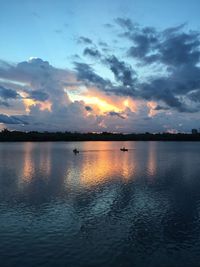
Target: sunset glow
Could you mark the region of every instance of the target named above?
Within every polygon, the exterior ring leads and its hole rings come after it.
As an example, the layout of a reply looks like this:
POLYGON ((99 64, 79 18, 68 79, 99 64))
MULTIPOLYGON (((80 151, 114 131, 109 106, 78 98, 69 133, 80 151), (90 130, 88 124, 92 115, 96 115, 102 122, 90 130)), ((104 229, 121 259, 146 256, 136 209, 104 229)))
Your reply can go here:
POLYGON ((26 112, 30 112, 31 107, 34 106, 38 105, 40 110, 42 111, 46 110, 51 111, 51 109, 52 103, 49 101, 42 102, 40 101, 36 101, 32 99, 23 99, 23 100, 25 107, 26 112))
MULTIPOLYGON (((195 127, 194 122, 199 120, 200 112, 199 98, 200 90, 199 76, 200 72, 200 36, 197 22, 190 24, 186 24, 182 13, 178 16, 170 17, 170 23, 158 15, 149 20, 148 16, 138 15, 134 5, 129 5, 130 12, 123 12, 117 0, 115 4, 107 3, 104 10, 94 0, 92 9, 100 11, 99 16, 91 11, 90 0, 78 9, 73 1, 60 1, 56 4, 48 5, 42 2, 29 0, 35 7, 33 12, 29 11, 27 3, 20 8, 16 3, 6 8, 2 16, 2 27, 0 32, 4 39, 1 44, 3 58, 0 62, 0 121, 10 130, 70 131, 92 132, 109 130, 111 132, 160 132, 173 130, 179 132, 189 132, 195 127), (71 10, 70 5, 76 13, 62 14, 61 10, 71 10), (58 24, 52 24, 52 15, 59 20, 58 24), (12 16, 8 22, 7 10, 11 10, 12 16), (7 23, 8 30, 2 30, 7 23), (37 5, 43 7, 41 13, 37 5), (22 40, 24 35, 27 42, 22 40), (111 5, 115 6, 114 12, 111 5)), ((3 11, 8 4, 7 1, 2 7, 3 11)))

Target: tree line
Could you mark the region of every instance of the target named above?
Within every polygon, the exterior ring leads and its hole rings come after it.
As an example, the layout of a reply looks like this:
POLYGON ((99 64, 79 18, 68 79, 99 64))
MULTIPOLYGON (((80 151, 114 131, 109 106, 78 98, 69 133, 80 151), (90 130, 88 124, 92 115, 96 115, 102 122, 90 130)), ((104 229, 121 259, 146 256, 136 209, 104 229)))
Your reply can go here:
POLYGON ((178 134, 170 133, 132 133, 128 134, 104 132, 100 133, 93 133, 63 132, 50 132, 44 131, 46 132, 31 131, 27 132, 19 131, 10 131, 7 129, 5 129, 0 132, 0 142, 19 141, 200 141, 200 133, 193 134, 183 133, 176 133, 178 134))

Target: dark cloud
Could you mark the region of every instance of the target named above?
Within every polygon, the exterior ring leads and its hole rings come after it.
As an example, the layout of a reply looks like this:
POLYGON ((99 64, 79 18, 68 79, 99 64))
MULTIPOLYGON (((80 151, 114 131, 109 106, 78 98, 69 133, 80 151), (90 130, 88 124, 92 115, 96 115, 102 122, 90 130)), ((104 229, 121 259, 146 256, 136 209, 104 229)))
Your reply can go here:
POLYGON ((4 114, 0 114, 0 123, 9 124, 16 124, 25 125, 29 124, 27 122, 23 120, 18 117, 14 116, 9 116, 4 114))
POLYGON ((121 36, 127 38, 131 41, 133 45, 128 49, 128 55, 149 64, 156 62, 159 62, 169 66, 177 67, 178 65, 187 64, 198 64, 200 57, 200 45, 199 32, 192 31, 184 32, 184 28, 185 24, 178 25, 177 27, 169 28, 162 31, 159 31, 154 28, 150 27, 141 27, 138 25, 134 26, 134 24, 128 19, 119 18, 115 21, 122 27, 126 29, 121 36))
POLYGON ((197 90, 189 94, 188 97, 189 99, 195 102, 200 103, 200 89, 198 90, 197 90))
MULTIPOLYGON (((123 36, 133 43, 128 50, 128 55, 137 59, 139 63, 148 64, 157 63, 161 64, 163 70, 167 73, 163 74, 152 75, 145 83, 137 79, 137 74, 127 62, 119 60, 116 56, 101 56, 102 63, 110 68, 114 75, 117 84, 113 84, 109 81, 96 74, 92 68, 86 64, 80 66, 76 69, 80 78, 90 83, 96 84, 99 88, 110 94, 114 94, 124 96, 129 96, 146 100, 151 100, 160 101, 164 103, 169 107, 176 109, 181 112, 195 112, 199 109, 195 106, 189 106, 187 99, 194 102, 197 102, 198 93, 189 93, 200 88, 200 69, 198 65, 200 58, 199 43, 199 33, 193 31, 184 32, 184 28, 185 24, 159 31, 152 27, 143 27, 134 23, 130 19, 118 18, 116 20, 117 24, 121 26, 124 31, 123 36)), ((94 57, 99 57, 98 50, 94 50, 86 48, 84 54, 89 54, 94 57)))
POLYGON ((158 41, 158 40, 155 34, 156 33, 137 33, 131 36, 132 41, 134 41, 134 46, 131 46, 128 51, 128 55, 136 58, 139 59, 145 60, 145 62, 149 62, 149 63, 153 62, 158 59, 157 58, 158 56, 156 52, 153 53, 155 54, 148 55, 153 51, 157 49, 158 41))
POLYGON ((169 110, 169 107, 158 105, 153 109, 157 111, 164 110, 169 110))
POLYGON ((102 77, 95 73, 91 66, 85 63, 74 62, 75 68, 75 69, 77 72, 77 78, 80 80, 85 81, 85 83, 89 85, 90 84, 97 86, 100 89, 104 90, 109 86, 111 86, 111 84, 109 80, 106 80, 102 78, 102 77))
POLYGON ((10 107, 10 104, 8 102, 0 100, 0 106, 9 107, 10 107))
POLYGON ((179 111, 180 112, 196 112, 197 110, 196 108, 192 106, 188 106, 186 102, 180 97, 179 97, 175 91, 173 91, 173 86, 176 90, 176 85, 172 82, 165 78, 158 78, 148 83, 141 83, 137 85, 137 90, 133 90, 132 88, 128 88, 124 89, 119 87, 120 88, 115 89, 115 93, 118 93, 118 95, 125 96, 129 96, 134 98, 138 98, 150 101, 154 100, 157 101, 161 101, 165 103, 166 105, 179 111))
POLYGON ((85 48, 83 53, 85 56, 89 56, 95 58, 96 59, 101 58, 101 54, 97 49, 93 48, 87 48, 89 47, 85 48))
POLYGON ((170 35, 165 38, 164 41, 159 44, 159 51, 160 55, 159 60, 163 63, 167 65, 177 67, 181 65, 187 64, 187 65, 191 64, 194 65, 198 63, 200 58, 200 52, 199 48, 200 42, 199 37, 199 33, 192 32, 186 33, 181 33, 177 32, 176 34, 170 35))
POLYGON ((92 111, 93 109, 89 106, 85 106, 85 109, 88 111, 92 111))
POLYGON ((119 60, 118 59, 115 55, 112 56, 105 59, 106 62, 109 66, 114 75, 116 80, 122 83, 122 85, 127 86, 133 86, 136 80, 136 73, 131 67, 131 66, 124 62, 119 60))
POLYGON ((139 92, 141 97, 147 100, 161 100, 165 102, 168 105, 172 107, 174 107, 180 110, 181 111, 183 110, 182 105, 182 104, 179 99, 175 96, 173 94, 170 87, 172 85, 168 83, 168 79, 160 78, 154 80, 150 83, 145 83, 141 85, 140 92, 139 92))
POLYGON ((19 96, 18 94, 15 90, 6 88, 0 85, 0 97, 4 99, 15 99, 19 96))
POLYGON ((78 43, 84 44, 89 45, 87 44, 92 44, 93 43, 91 39, 87 37, 81 36, 78 38, 78 43))
MULTIPOLYGON (((180 78, 178 80, 178 75, 174 76, 174 72, 170 77, 157 77, 153 78, 148 82, 142 83, 136 79, 136 74, 128 64, 124 62, 119 60, 114 56, 110 56, 104 60, 114 74, 115 78, 119 83, 119 85, 114 85, 108 80, 103 79, 101 76, 97 75, 94 71, 88 64, 82 63, 76 63, 76 69, 78 74, 78 78, 83 81, 90 85, 92 84, 96 86, 101 90, 103 90, 109 94, 113 94, 121 96, 130 96, 130 97, 142 99, 150 101, 153 100, 160 101, 164 103, 169 107, 176 109, 180 112, 195 112, 198 110, 194 107, 191 107, 179 96, 184 93, 179 89, 186 85, 186 79, 182 83, 181 76, 179 73, 180 78)), ((189 89, 194 88, 195 83, 191 88, 190 78, 187 81, 189 89)), ((184 89, 186 93, 188 89, 184 89)), ((198 82, 197 80, 197 85, 200 85, 198 82)), ((197 78, 198 71, 196 75, 197 78)), ((192 79, 194 82, 194 77, 192 79)))
POLYGON ((147 65, 152 63, 161 64, 161 71, 165 71, 165 74, 162 73, 153 75, 145 82, 138 81, 136 90, 131 86, 125 89, 119 88, 114 91, 121 95, 128 95, 134 97, 138 97, 147 100, 163 101, 168 106, 176 109, 181 112, 195 112, 199 110, 198 106, 188 104, 188 100, 195 102, 198 102, 200 83, 200 69, 199 65, 200 61, 200 33, 196 31, 185 31, 185 24, 182 24, 175 27, 168 28, 162 31, 159 31, 151 27, 142 27, 138 24, 134 24, 130 19, 119 18, 115 21, 122 27, 123 32, 120 36, 127 39, 133 43, 127 50, 128 55, 136 59, 140 63, 147 65), (195 92, 190 93, 195 90, 195 92))
POLYGON ((185 23, 183 23, 179 25, 174 27, 170 27, 164 30, 163 33, 165 36, 169 36, 170 35, 175 34, 180 31, 184 30, 184 27, 188 24, 185 23))
POLYGON ((49 99, 49 95, 46 93, 38 90, 34 90, 30 92, 29 93, 29 97, 35 100, 40 101, 45 101, 49 99))
POLYGON ((124 117, 123 114, 118 112, 112 111, 108 113, 110 116, 114 116, 118 117, 122 119, 125 119, 125 115, 124 117))
POLYGON ((139 28, 141 27, 137 26, 133 28, 131 29, 133 30, 126 31, 122 36, 129 39, 132 43, 131 47, 128 49, 127 54, 132 57, 142 61, 151 63, 157 60, 158 56, 158 51, 159 39, 160 37, 158 33, 155 28, 149 27, 139 28))
POLYGON ((132 21, 130 20, 132 19, 126 18, 116 18, 116 20, 115 20, 118 25, 119 23, 119 25, 127 30, 132 31, 135 27, 132 21))
MULTIPOLYGON (((69 101, 68 97, 64 89, 64 84, 70 81, 70 80, 74 75, 73 73, 67 70, 61 69, 56 68, 50 65, 49 62, 43 60, 39 58, 31 58, 30 60, 18 63, 17 65, 4 65, 2 62, 2 67, 0 67, 0 78, 7 80, 12 80, 19 83, 18 89, 20 86, 22 91, 27 91, 24 86, 30 87, 29 94, 33 90, 40 91, 49 95, 49 99, 53 105, 52 107, 55 108, 61 103, 68 103, 69 101), (21 86, 20 84, 25 84, 21 86)), ((2 91, 2 95, 9 95, 10 92, 10 97, 17 97, 16 92, 12 91, 6 91, 6 93, 2 91)), ((37 91, 35 95, 36 98, 37 91)), ((45 97, 43 93, 43 97, 45 97)))

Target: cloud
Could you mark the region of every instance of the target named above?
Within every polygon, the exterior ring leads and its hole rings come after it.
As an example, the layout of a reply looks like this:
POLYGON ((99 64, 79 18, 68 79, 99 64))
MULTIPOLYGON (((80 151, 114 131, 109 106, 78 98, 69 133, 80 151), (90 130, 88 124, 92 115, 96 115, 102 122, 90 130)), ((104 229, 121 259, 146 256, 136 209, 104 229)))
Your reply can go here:
MULTIPOLYGON (((65 118, 70 114, 69 107, 71 102, 67 94, 67 89, 77 85, 76 75, 72 71, 56 68, 50 65, 48 62, 38 58, 33 58, 28 61, 21 62, 15 65, 2 63, 0 67, 0 82, 9 84, 11 89, 5 89, 1 84, 0 97, 17 101, 12 102, 13 108, 6 111, 9 114, 13 110, 20 100, 24 107, 24 114, 26 114, 26 129, 32 130, 37 129, 43 130, 48 129, 54 130, 59 129, 67 129, 68 127, 67 122, 69 118, 65 118)), ((19 121, 21 120, 17 115, 14 117, 8 117, 7 114, 3 114, 2 122, 16 124, 25 124, 25 121, 19 121)), ((73 119, 71 122, 71 128, 75 129, 77 125, 72 125, 73 119)), ((84 120, 85 114, 82 112, 84 120)), ((19 113, 23 113, 22 109, 19 113)), ((82 110, 85 110, 83 106, 82 110)))
POLYGON ((25 125, 29 124, 27 122, 23 120, 18 117, 14 116, 9 116, 4 114, 0 114, 0 123, 9 124, 16 124, 25 125))
POLYGON ((85 83, 87 87, 88 86, 95 86, 101 90, 110 94, 121 96, 127 96, 136 99, 146 100, 149 101, 153 100, 160 101, 165 104, 169 107, 176 109, 180 112, 187 112, 189 113, 198 111, 198 107, 194 106, 195 105, 190 106, 187 102, 188 97, 187 93, 197 88, 200 86, 199 79, 199 71, 196 66, 196 72, 190 67, 185 66, 173 71, 170 75, 166 76, 160 76, 152 77, 146 82, 142 82, 137 78, 136 73, 128 64, 123 61, 118 60, 116 56, 111 56, 104 59, 104 63, 108 66, 113 73, 116 80, 119 84, 115 86, 110 80, 106 80, 102 78, 102 77, 95 73, 91 66, 85 63, 75 63, 77 74, 78 79, 85 83), (191 72, 188 70, 192 70, 191 72))
POLYGON ((169 110, 169 107, 158 105, 153 109, 157 111, 162 110, 169 110))
POLYGON ((88 106, 85 106, 85 109, 88 111, 92 111, 93 110, 92 107, 88 106))
POLYGON ((103 41, 100 41, 98 42, 99 46, 106 48, 108 47, 108 44, 107 43, 103 41))
MULTIPOLYGON (((24 92, 30 91, 30 94, 36 97, 36 93, 38 96, 38 90, 42 92, 44 98, 45 94, 49 95, 49 99, 55 107, 58 103, 62 104, 63 102, 67 103, 69 100, 67 95, 64 90, 63 84, 65 83, 65 85, 70 81, 74 80, 73 72, 66 70, 59 69, 52 66, 46 61, 39 58, 31 58, 30 60, 18 63, 17 65, 2 64, 2 67, 0 67, 0 78, 8 81, 6 82, 15 89, 17 87, 12 84, 17 82, 19 83, 18 88, 20 88, 19 92, 20 91, 26 91, 24 92)), ((16 93, 12 92, 14 98, 16 95, 16 93)))
POLYGON ((106 62, 109 66, 114 75, 116 80, 122 83, 122 85, 127 86, 133 86, 135 81, 136 81, 136 72, 126 63, 122 61, 118 60, 119 59, 115 56, 113 55, 105 59, 106 62))
POLYGON ((74 62, 75 68, 75 69, 77 72, 77 76, 78 80, 80 80, 86 83, 86 85, 94 85, 103 90, 104 90, 109 86, 111 86, 111 82, 108 80, 106 80, 97 74, 95 72, 89 64, 84 63, 74 62))
POLYGON ((124 117, 121 113, 112 111, 108 113, 110 116, 116 116, 122 119, 125 119, 125 115, 124 117))
POLYGON ((0 85, 0 98, 5 99, 3 100, 8 99, 15 99, 19 96, 17 92, 15 90, 6 88, 0 85))
POLYGON ((101 58, 101 54, 97 49, 93 48, 87 48, 89 47, 85 48, 83 53, 85 56, 89 56, 96 59, 101 58))
POLYGON ((183 125, 181 129, 192 128, 192 122, 199 119, 200 105, 200 41, 199 32, 186 30, 184 24, 162 30, 151 27, 144 27, 135 23, 130 18, 117 18, 115 22, 120 28, 121 33, 114 36, 119 41, 111 44, 106 39, 106 43, 101 41, 96 45, 94 41, 84 36, 79 37, 78 42, 84 45, 83 54, 94 59, 90 65, 87 61, 89 57, 78 58, 79 62, 74 62, 74 70, 53 67, 50 63, 39 58, 35 58, 15 64, 0 61, 0 91, 1 123, 9 124, 11 128, 20 129, 21 125, 29 130, 46 130, 99 131, 103 130, 114 131, 151 131, 180 128, 178 124, 183 125), (183 117, 183 111, 187 115, 183 117))
POLYGON ((132 31, 134 29, 134 25, 132 21, 130 20, 132 19, 126 18, 117 18, 116 17, 115 22, 121 26, 123 28, 127 30, 132 31))
POLYGON ((102 87, 106 87, 110 82, 105 80, 95 73, 90 65, 78 63, 76 64, 77 72, 73 71, 55 68, 46 61, 36 58, 32 58, 28 61, 26 61, 16 64, 6 64, 2 63, 0 67, 0 83, 5 84, 3 83, 9 84, 10 88, 21 96, 11 100, 13 105, 12 110, 8 109, 4 109, 4 113, 1 117, 1 122, 9 126, 9 129, 16 129, 20 130, 23 124, 23 130, 38 130, 42 131, 46 130, 53 131, 86 131, 90 130, 97 131, 101 131, 102 127, 102 114, 100 117, 98 114, 92 107, 86 105, 85 101, 72 101, 68 96, 68 91, 72 91, 85 85, 99 87, 100 92, 102 87), (19 115, 14 111, 19 102, 24 105, 24 110, 19 111, 24 115, 19 115), (9 114, 10 112, 15 115, 9 114))
MULTIPOLYGON (((180 25, 160 31, 152 27, 141 27, 140 25, 133 23, 130 19, 124 18, 118 18, 114 21, 122 28, 123 32, 119 37, 128 39, 131 43, 130 47, 127 48, 127 55, 137 60, 141 67, 149 65, 149 71, 151 74, 151 65, 154 63, 160 66, 160 71, 149 77, 147 77, 145 82, 138 78, 133 84, 132 80, 126 78, 123 80, 128 81, 129 88, 125 88, 119 86, 110 89, 118 95, 126 96, 125 95, 141 99, 162 101, 170 107, 177 109, 180 112, 197 112, 199 107, 189 101, 197 102, 197 98, 200 87, 200 78, 199 80, 200 69, 199 65, 200 61, 200 33, 196 31, 184 31, 185 24, 180 25), (190 93, 195 90, 195 93, 190 93)), ((114 65, 115 77, 119 82, 117 63, 119 62, 115 61, 114 65)))
POLYGON ((196 90, 196 91, 191 92, 188 96, 190 100, 194 101, 195 102, 200 103, 200 90, 196 90))
POLYGON ((92 44, 93 43, 91 39, 87 37, 81 36, 78 38, 78 43, 83 44, 87 44, 85 45, 92 44))
POLYGON ((176 32, 176 33, 168 35, 164 34, 164 39, 160 44, 159 51, 160 55, 158 58, 161 62, 167 65, 171 66, 175 66, 175 67, 186 64, 189 65, 195 65, 199 62, 200 56, 200 52, 199 48, 200 42, 199 37, 199 33, 195 32, 181 33, 183 32, 176 32))
POLYGON ((49 95, 46 93, 39 90, 33 90, 29 92, 29 97, 32 99, 40 101, 45 101, 49 99, 49 95))
POLYGON ((185 24, 178 25, 177 27, 169 28, 162 31, 159 31, 152 27, 142 27, 139 25, 134 23, 129 19, 118 18, 116 21, 124 30, 123 34, 121 34, 121 37, 126 38, 133 43, 129 49, 128 48, 127 54, 132 57, 142 61, 145 63, 151 64, 157 62, 171 66, 176 67, 183 64, 198 64, 200 57, 200 52, 199 48, 200 44, 199 35, 200 33, 197 31, 184 31, 185 24))
POLYGON ((0 106, 9 107, 10 107, 10 104, 8 102, 0 100, 0 106))

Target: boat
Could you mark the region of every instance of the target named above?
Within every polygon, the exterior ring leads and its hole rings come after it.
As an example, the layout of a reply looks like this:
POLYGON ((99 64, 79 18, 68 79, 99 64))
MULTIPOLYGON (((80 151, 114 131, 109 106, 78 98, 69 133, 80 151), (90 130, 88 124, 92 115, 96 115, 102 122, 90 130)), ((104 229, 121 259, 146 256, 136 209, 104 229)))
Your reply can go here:
POLYGON ((124 147, 119 149, 124 152, 127 151, 128 151, 128 149, 124 147))
POLYGON ((75 149, 73 149, 73 153, 76 154, 80 153, 79 152, 79 150, 75 149))

